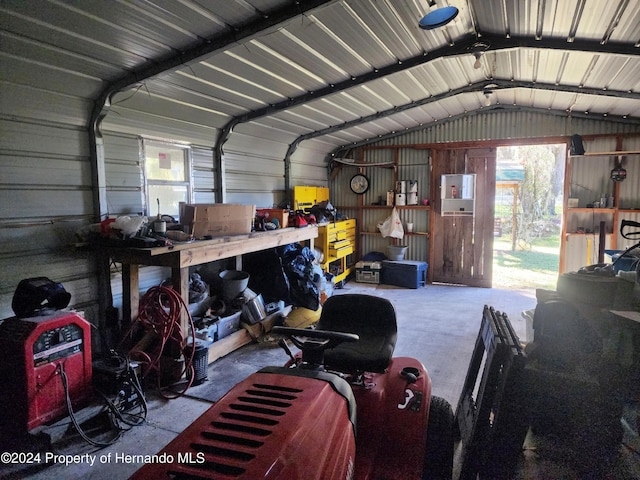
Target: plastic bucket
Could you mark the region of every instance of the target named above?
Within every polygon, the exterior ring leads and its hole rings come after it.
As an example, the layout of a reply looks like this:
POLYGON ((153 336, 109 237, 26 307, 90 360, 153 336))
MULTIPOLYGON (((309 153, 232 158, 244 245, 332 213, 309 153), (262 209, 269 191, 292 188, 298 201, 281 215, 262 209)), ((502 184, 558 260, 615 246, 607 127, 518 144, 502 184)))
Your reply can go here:
POLYGON ((387 248, 387 256, 390 260, 395 261, 399 261, 404 259, 406 252, 408 247, 400 245, 399 246, 393 245, 388 245, 387 248))
POLYGON ((219 275, 222 280, 222 297, 225 302, 230 302, 242 293, 247 288, 249 280, 249 275, 247 272, 232 270, 226 270, 219 273, 219 275))

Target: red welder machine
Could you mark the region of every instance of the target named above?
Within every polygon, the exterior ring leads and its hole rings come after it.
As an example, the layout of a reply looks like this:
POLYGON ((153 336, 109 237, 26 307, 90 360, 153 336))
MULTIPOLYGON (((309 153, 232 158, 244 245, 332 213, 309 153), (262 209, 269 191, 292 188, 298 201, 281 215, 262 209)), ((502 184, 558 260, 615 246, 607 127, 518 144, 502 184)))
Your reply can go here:
POLYGON ((0 422, 3 427, 18 432, 27 432, 41 425, 65 417, 68 412, 68 401, 74 408, 86 404, 93 398, 90 324, 76 313, 65 311, 52 311, 45 315, 22 318, 15 317, 4 320, 0 325, 0 386, 0 422))

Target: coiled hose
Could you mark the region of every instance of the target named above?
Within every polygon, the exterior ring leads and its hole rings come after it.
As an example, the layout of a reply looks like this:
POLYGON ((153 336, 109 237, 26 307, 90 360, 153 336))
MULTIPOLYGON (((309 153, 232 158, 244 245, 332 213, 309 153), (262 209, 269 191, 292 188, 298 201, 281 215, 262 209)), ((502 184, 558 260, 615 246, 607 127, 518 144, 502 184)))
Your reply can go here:
POLYGON ((132 325, 130 331, 137 325, 141 325, 147 333, 155 334, 159 342, 159 346, 149 353, 136 345, 129 353, 129 358, 141 362, 143 378, 152 372, 156 374, 158 390, 161 396, 168 399, 176 398, 184 394, 193 383, 194 373, 192 362, 195 351, 195 344, 191 348, 187 348, 180 321, 183 308, 188 317, 191 338, 195 339, 195 326, 186 304, 181 296, 171 287, 157 286, 149 289, 140 300, 138 319, 132 325), (162 357, 179 358, 180 354, 184 355, 184 362, 180 378, 188 372, 187 376, 188 380, 181 391, 169 393, 166 388, 161 385, 162 373, 162 357))

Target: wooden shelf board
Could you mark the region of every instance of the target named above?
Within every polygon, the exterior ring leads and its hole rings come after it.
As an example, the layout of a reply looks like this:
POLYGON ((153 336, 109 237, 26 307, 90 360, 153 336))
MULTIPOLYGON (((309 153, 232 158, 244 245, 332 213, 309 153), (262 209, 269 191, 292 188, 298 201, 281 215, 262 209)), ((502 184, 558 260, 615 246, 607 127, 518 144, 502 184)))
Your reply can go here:
POLYGON ((261 322, 251 325, 247 325, 239 330, 222 339, 215 342, 210 345, 208 355, 208 363, 211 363, 218 359, 251 342, 262 334, 270 332, 277 318, 281 315, 286 316, 291 310, 291 306, 288 306, 283 309, 269 315, 261 322))
MULTIPOLYGON (((364 210, 373 210, 377 209, 386 210, 394 208, 393 205, 364 205, 361 207, 354 206, 352 207, 347 207, 341 206, 335 207, 339 210, 344 209, 356 209, 360 208, 364 210)), ((406 205, 402 206, 396 206, 396 208, 400 209, 413 210, 411 209, 420 210, 430 210, 432 206, 416 205, 406 205)))
POLYGON ((626 151, 620 151, 598 152, 586 152, 581 155, 570 155, 569 158, 578 158, 590 156, 610 156, 629 155, 633 155, 640 154, 640 150, 630 150, 626 151))
MULTIPOLYGON (((599 232, 586 233, 568 232, 566 234, 567 238, 569 236, 587 236, 591 237, 600 235, 599 234, 599 232)), ((611 236, 615 235, 615 233, 609 232, 608 232, 604 235, 611 236)))
POLYGON ((616 209, 614 208, 594 208, 580 207, 577 207, 573 208, 567 208, 567 212, 572 213, 588 213, 592 212, 599 213, 614 213, 616 209))

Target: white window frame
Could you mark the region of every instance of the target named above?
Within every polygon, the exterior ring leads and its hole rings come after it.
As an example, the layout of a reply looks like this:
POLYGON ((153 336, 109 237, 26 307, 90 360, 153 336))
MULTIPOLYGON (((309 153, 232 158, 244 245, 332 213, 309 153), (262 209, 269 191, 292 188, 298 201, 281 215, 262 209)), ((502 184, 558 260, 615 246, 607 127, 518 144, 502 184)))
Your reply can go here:
MULTIPOLYGON (((158 214, 155 208, 157 204, 156 198, 150 199, 150 186, 185 186, 187 190, 187 203, 193 203, 194 192, 193 177, 192 173, 193 169, 193 161, 191 147, 187 144, 167 140, 163 140, 147 137, 141 137, 141 160, 143 183, 144 199, 145 205, 144 206, 147 216, 154 217, 158 214), (147 146, 160 147, 166 147, 174 150, 178 149, 183 150, 184 156, 185 180, 174 181, 164 180, 150 179, 147 170, 147 146)), ((161 211, 161 213, 171 215, 178 219, 179 217, 179 212, 171 212, 161 211)), ((161 209, 162 211, 162 200, 161 202, 161 209)))

